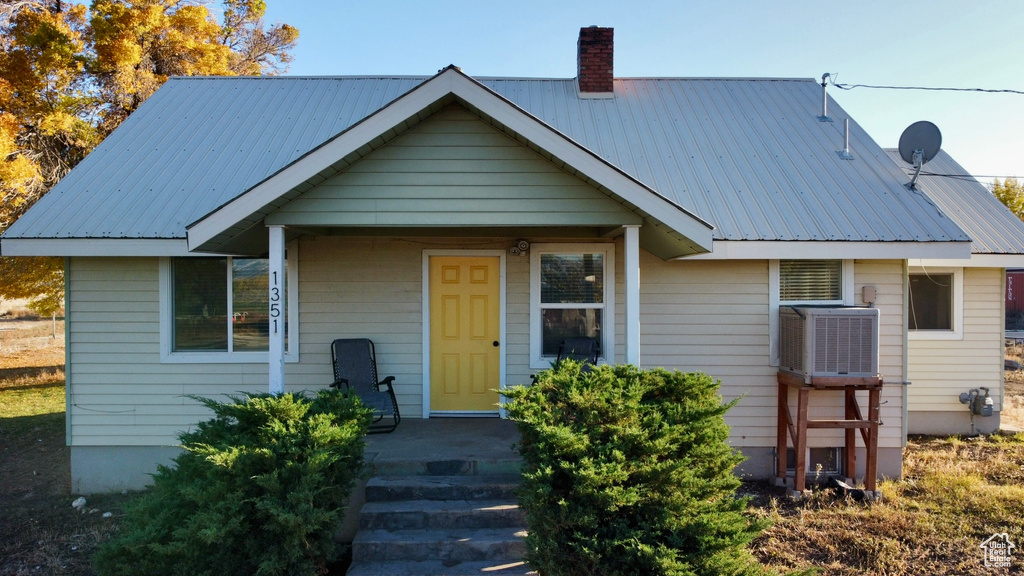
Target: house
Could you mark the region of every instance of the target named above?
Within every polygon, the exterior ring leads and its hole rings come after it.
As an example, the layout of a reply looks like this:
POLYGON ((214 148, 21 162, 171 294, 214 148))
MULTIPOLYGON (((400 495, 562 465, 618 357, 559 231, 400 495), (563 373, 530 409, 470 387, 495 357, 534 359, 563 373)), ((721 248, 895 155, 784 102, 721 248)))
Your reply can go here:
MULTIPOLYGON (((884 379, 878 465, 881 475, 900 476, 912 351, 907 338, 908 269, 912 262, 972 260, 972 237, 927 195, 906 189, 907 175, 854 121, 849 122, 849 152, 844 145, 846 113, 828 98, 814 79, 613 78, 611 28, 581 29, 577 76, 569 79, 474 77, 451 65, 428 77, 172 78, 0 238, 3 255, 57 255, 67 257, 67 413, 74 488, 84 492, 142 486, 155 465, 176 455, 176 435, 208 415, 187 396, 320 388, 331 380, 329 342, 338 337, 369 337, 376 342, 380 368, 394 376, 403 417, 499 416, 497 387, 529 383, 531 374, 550 365, 561 339, 573 335, 599 338, 602 361, 707 372, 721 380, 724 397, 742 399, 728 415, 734 445, 748 457, 739 472, 752 477, 772 476, 776 435, 779 307, 794 303, 862 305, 865 293, 879 310, 879 369, 884 379)), ((843 432, 819 430, 809 438, 811 465, 834 460, 843 432)), ((812 399, 811 416, 833 414, 842 397, 824 392, 812 399)))
MULTIPOLYGON (((990 433, 999 429, 1004 386, 1004 348, 1006 308, 1006 269, 1024 265, 1024 224, 989 191, 946 153, 941 151, 926 166, 915 187, 930 199, 972 238, 970 260, 912 259, 908 261, 908 376, 913 385, 908 387, 908 432, 914 434, 959 434, 990 433), (959 399, 960 393, 968 393, 972 389, 988 389, 993 403, 993 416, 976 416, 959 399)), ((887 150, 895 163, 906 168, 897 150, 887 150)))

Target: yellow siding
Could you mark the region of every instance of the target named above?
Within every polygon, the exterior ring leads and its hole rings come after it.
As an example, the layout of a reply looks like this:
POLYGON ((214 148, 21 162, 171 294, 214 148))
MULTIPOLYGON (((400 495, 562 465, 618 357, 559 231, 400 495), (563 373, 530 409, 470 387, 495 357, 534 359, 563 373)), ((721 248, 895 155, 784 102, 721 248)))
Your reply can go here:
POLYGON ((768 263, 764 261, 736 261, 664 262, 643 252, 641 266, 641 362, 644 367, 662 367, 687 371, 702 371, 722 381, 722 396, 728 400, 744 396, 726 417, 732 428, 732 442, 738 446, 772 446, 775 441, 775 369, 770 364, 768 263))
MULTIPOLYGON (((879 371, 887 384, 883 389, 881 397, 881 410, 880 447, 902 447, 903 392, 905 347, 904 328, 904 262, 898 260, 882 261, 865 261, 857 260, 855 264, 854 304, 862 305, 861 296, 864 286, 875 286, 877 294, 876 307, 880 309, 879 344, 879 371)), ((863 412, 867 405, 867 393, 858 393, 858 399, 863 412)))
POLYGON ((374 340, 380 376, 396 376, 395 387, 402 414, 411 417, 420 417, 422 410, 422 256, 423 244, 402 240, 317 237, 302 241, 300 249, 300 326, 301 334, 300 365, 288 365, 288 385, 300 388, 320 387, 331 379, 330 342, 336 338, 365 337, 374 340))
MULTIPOLYGON (((641 270, 641 362, 646 367, 660 366, 672 369, 703 371, 721 380, 725 400, 741 399, 726 416, 732 428, 732 442, 738 446, 773 446, 775 441, 777 368, 770 365, 769 302, 769 275, 767 261, 685 261, 663 262, 645 253, 641 270)), ((856 262, 855 271, 855 290, 858 295, 865 284, 878 287, 881 314, 880 339, 882 344, 880 366, 884 379, 893 382, 902 382, 902 337, 903 267, 900 261, 856 262)), ((883 390, 882 430, 880 438, 881 447, 898 447, 902 445, 901 415, 902 391, 899 385, 890 385, 883 390)), ((841 417, 842 394, 832 392, 812 393, 811 418, 833 419, 841 417)), ((810 446, 837 446, 842 444, 841 431, 815 430, 809 436, 810 446)), ((860 400, 862 407, 867 405, 866 394, 860 400)), ((791 402, 795 412, 795 394, 791 402)))
POLYGON ((1003 269, 991 268, 963 268, 963 340, 910 340, 909 374, 912 385, 909 389, 909 408, 914 411, 966 411, 966 407, 959 403, 958 395, 972 388, 990 387, 996 410, 1001 410, 1003 375, 1003 269))
MULTIPOLYGON (((69 268, 70 358, 72 445, 174 445, 177 434, 208 415, 185 395, 211 396, 267 389, 267 364, 161 364, 159 350, 159 263, 157 259, 73 258, 69 268)), ((512 242, 506 238, 441 239, 308 237, 300 241, 300 362, 286 364, 288 390, 320 388, 331 381, 329 341, 342 337, 368 337, 376 341, 381 375, 394 375, 403 416, 421 417, 423 377, 422 336, 423 305, 422 262, 423 250, 462 249, 505 250, 512 242)), ((725 399, 742 398, 728 416, 736 446, 773 446, 775 429, 775 367, 770 366, 768 262, 764 261, 664 261, 641 251, 641 358, 644 366, 704 371, 722 380, 725 399)), ((888 382, 902 380, 902 262, 857 262, 856 286, 876 285, 882 314, 882 371, 888 382)), ((506 384, 529 383, 529 257, 507 256, 506 260, 506 384)), ((895 385, 885 388, 881 447, 900 447, 901 390, 895 385)), ((616 361, 622 361, 623 261, 619 239, 616 260, 616 361)), ((812 416, 835 417, 839 396, 817 394, 812 416)), ((838 445, 838 434, 813 433, 812 445, 838 445)))
POLYGON ((460 106, 450 106, 342 172, 282 207, 266 221, 273 224, 309 226, 341 225, 346 226, 533 226, 554 225, 614 226, 641 223, 641 218, 574 176, 569 175, 549 161, 505 135, 460 106))
POLYGON ((66 305, 70 320, 68 346, 70 365, 68 369, 71 430, 70 444, 74 446, 103 445, 174 445, 179 432, 190 428, 196 422, 208 416, 209 412, 185 396, 191 394, 214 396, 248 390, 265 390, 267 386, 267 365, 243 364, 198 365, 194 364, 161 364, 159 344, 159 260, 155 258, 72 258, 67 271, 69 295, 66 305))

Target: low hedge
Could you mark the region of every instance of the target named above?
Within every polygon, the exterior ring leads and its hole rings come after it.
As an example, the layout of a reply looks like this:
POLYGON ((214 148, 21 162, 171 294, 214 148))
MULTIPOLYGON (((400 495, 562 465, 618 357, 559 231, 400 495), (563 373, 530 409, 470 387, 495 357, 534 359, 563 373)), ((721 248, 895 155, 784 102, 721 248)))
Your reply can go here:
POLYGON ((751 575, 765 573, 745 547, 765 527, 744 513, 748 501, 734 494, 740 482, 732 470, 743 458, 728 443, 729 431, 723 416, 734 403, 723 404, 718 392, 719 383, 705 374, 672 372, 662 369, 640 370, 632 366, 604 366, 585 372, 578 363, 566 362, 538 374, 532 386, 506 389, 508 415, 519 424, 524 482, 519 499, 529 521, 528 559, 532 567, 545 576, 637 575, 751 575))
POLYGON ((128 506, 120 534, 100 548, 93 562, 100 576, 139 575, 315 575, 324 573, 328 564, 338 558, 345 547, 334 539, 349 494, 362 469, 364 440, 370 417, 370 410, 336 390, 322 390, 312 397, 291 393, 276 396, 265 394, 253 395, 223 403, 197 398, 214 412, 214 418, 179 436, 184 449, 172 467, 160 466, 151 487, 128 506))

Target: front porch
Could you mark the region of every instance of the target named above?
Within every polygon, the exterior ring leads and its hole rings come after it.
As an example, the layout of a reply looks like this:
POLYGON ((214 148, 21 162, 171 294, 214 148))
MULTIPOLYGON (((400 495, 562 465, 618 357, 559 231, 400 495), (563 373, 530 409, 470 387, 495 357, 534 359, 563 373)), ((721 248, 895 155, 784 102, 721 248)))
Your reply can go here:
POLYGON ((435 418, 423 419, 409 418, 403 420, 393 433, 369 435, 366 440, 365 459, 370 475, 429 475, 433 476, 515 474, 519 472, 521 459, 514 446, 521 438, 514 422, 497 418, 435 418))

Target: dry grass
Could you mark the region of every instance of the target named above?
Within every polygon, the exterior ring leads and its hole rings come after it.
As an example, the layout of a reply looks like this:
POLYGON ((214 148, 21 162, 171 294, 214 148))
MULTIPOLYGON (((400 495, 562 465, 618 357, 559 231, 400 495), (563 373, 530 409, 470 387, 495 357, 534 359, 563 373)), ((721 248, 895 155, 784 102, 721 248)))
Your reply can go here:
POLYGON ((1009 575, 1024 566, 1024 558, 1019 559, 1013 569, 984 568, 981 543, 996 532, 1007 532, 1014 543, 1024 542, 1024 433, 1010 437, 996 436, 985 438, 915 438, 905 449, 903 480, 881 482, 882 502, 862 503, 835 496, 825 489, 797 504, 775 497, 753 510, 757 515, 769 518, 774 524, 755 544, 755 554, 765 563, 781 570, 819 566, 822 575, 839 576, 870 574, 889 576, 986 574, 1009 575))
POLYGON ((1002 425, 1012 427, 1018 430, 1024 430, 1024 370, 1018 370, 1014 371, 1005 371, 1005 386, 1001 416, 1001 421, 1002 425))

